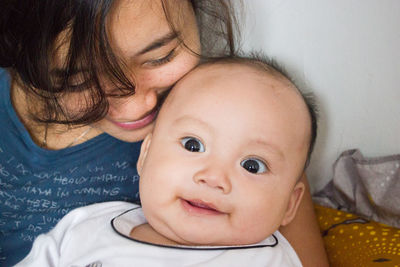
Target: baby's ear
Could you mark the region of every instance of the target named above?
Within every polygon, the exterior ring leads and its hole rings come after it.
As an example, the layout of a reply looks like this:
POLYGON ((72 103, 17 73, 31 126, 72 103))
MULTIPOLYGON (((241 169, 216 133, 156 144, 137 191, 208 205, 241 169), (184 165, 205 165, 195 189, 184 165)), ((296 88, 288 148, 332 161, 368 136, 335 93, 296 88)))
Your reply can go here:
POLYGON ((282 221, 281 226, 284 226, 290 223, 294 218, 296 214, 305 190, 305 186, 303 182, 298 182, 295 186, 290 196, 290 197, 286 212, 282 221))
POLYGON ((145 160, 146 159, 148 150, 150 146, 152 135, 150 132, 145 138, 141 146, 140 153, 137 163, 137 170, 140 177, 141 173, 145 160))

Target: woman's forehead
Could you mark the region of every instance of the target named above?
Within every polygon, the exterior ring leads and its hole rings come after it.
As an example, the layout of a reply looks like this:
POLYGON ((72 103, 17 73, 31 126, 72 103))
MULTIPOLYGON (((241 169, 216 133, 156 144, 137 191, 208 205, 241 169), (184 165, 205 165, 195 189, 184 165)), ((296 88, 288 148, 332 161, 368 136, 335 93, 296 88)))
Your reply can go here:
POLYGON ((170 0, 166 1, 156 0, 121 0, 114 5, 108 16, 108 35, 113 49, 121 51, 125 57, 128 52, 130 57, 144 50, 155 41, 183 33, 190 32, 195 24, 189 22, 195 20, 190 3, 182 0, 170 0), (175 8, 169 7, 173 4, 176 4, 175 8))
POLYGON ((173 27, 180 31, 185 25, 185 19, 188 19, 193 14, 190 3, 184 0, 170 0, 166 1, 158 0, 121 0, 116 3, 108 14, 108 21, 109 33, 116 35, 121 32, 123 34, 130 34, 125 37, 131 37, 140 38, 144 36, 149 37, 152 33, 155 34, 159 31, 167 30, 173 27), (173 3, 175 3, 175 8, 171 8, 173 3))

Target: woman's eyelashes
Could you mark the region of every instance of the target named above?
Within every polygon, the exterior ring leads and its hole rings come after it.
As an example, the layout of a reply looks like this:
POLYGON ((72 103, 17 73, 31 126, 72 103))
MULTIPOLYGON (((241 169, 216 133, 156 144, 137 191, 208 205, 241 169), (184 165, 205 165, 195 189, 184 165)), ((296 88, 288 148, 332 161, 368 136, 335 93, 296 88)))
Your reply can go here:
POLYGON ((244 168, 244 169, 251 173, 258 174, 264 173, 268 171, 268 169, 267 164, 262 161, 262 160, 255 158, 248 158, 244 160, 239 164, 244 168))
POLYGON ((161 58, 147 61, 146 63, 145 61, 145 65, 149 66, 153 66, 154 67, 162 65, 167 63, 171 61, 176 55, 176 48, 174 48, 165 56, 161 58))
POLYGON ((191 152, 204 152, 205 150, 205 148, 201 141, 199 139, 192 137, 185 137, 181 139, 181 143, 184 148, 185 149, 191 152))

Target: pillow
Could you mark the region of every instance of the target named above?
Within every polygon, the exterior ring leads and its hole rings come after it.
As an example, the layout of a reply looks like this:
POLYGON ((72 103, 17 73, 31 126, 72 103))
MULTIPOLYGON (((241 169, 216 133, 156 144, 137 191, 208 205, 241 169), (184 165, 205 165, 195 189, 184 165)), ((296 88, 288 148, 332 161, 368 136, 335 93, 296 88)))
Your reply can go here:
POLYGON ((400 267, 400 229, 392 227, 387 225, 364 219, 357 215, 322 206, 316 204, 314 205, 318 221, 331 266, 345 267, 350 266, 364 267, 371 266, 383 266, 400 267))
POLYGON ((364 157, 359 150, 349 150, 343 152, 336 161, 333 166, 333 178, 321 191, 314 194, 313 199, 317 204, 336 209, 344 210, 351 213, 358 214, 364 218, 400 228, 400 154, 380 157, 364 157))

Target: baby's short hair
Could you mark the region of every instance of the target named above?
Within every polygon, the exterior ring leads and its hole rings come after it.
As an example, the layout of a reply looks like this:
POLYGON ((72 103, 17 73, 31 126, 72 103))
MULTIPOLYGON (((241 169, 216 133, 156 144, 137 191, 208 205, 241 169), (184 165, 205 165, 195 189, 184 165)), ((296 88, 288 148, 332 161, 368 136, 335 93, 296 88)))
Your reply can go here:
POLYGON ((208 59, 200 63, 200 68, 202 65, 217 64, 242 64, 259 71, 263 73, 269 74, 273 76, 278 79, 286 80, 292 85, 294 89, 298 91, 302 98, 307 108, 311 121, 311 130, 310 139, 305 168, 307 167, 310 161, 311 155, 314 148, 317 136, 318 120, 318 110, 314 94, 310 91, 306 92, 299 87, 289 73, 277 61, 270 58, 263 54, 258 52, 259 53, 252 53, 246 56, 241 55, 239 56, 230 56, 208 59))

